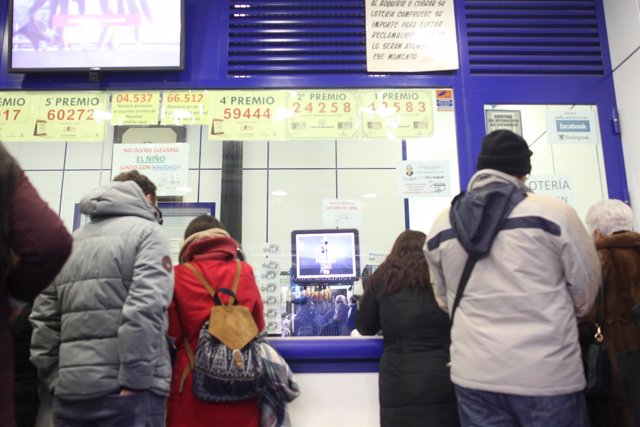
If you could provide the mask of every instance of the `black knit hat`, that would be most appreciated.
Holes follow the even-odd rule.
[[[533,153],[528,147],[527,142],[519,135],[509,130],[496,130],[486,135],[482,143],[482,148],[477,160],[477,169],[494,169],[511,175],[522,176],[529,174],[531,170],[530,158]]]

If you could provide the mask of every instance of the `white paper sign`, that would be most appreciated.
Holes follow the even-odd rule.
[[[409,72],[459,69],[454,7],[454,0],[366,0],[366,26],[367,70],[371,72]]]
[[[137,170],[146,176],[157,186],[157,196],[178,195],[184,195],[192,190],[188,187],[188,173],[189,145],[185,143],[173,143],[147,144],[114,144],[113,153],[112,174],[113,178],[120,173],[132,170]]]
[[[325,228],[359,228],[361,225],[361,205],[359,200],[333,199],[323,199],[323,224]]]
[[[496,130],[507,129],[521,136],[522,136],[522,127],[521,112],[516,110],[511,111],[509,110],[485,110],[486,134]]]
[[[406,198],[444,196],[451,196],[450,166],[448,162],[412,162],[404,161],[397,168],[398,186],[401,197]]]
[[[597,129],[595,111],[588,108],[574,108],[576,109],[562,111],[560,110],[547,110],[547,131],[549,144],[596,144],[600,141],[595,130]]]

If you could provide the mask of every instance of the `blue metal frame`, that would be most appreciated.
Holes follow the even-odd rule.
[[[312,338],[296,338],[292,337],[282,338],[270,338],[269,341],[287,361],[293,372],[298,373],[325,373],[332,372],[336,373],[357,372],[378,372],[379,366],[379,361],[383,351],[383,338],[349,338],[337,339],[316,337]]]

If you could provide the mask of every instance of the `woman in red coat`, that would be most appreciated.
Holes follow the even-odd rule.
[[[182,264],[175,267],[175,286],[174,297],[169,309],[169,335],[176,340],[177,350],[168,405],[167,427],[225,426],[244,427],[259,427],[260,413],[257,399],[233,403],[211,403],[198,400],[192,392],[192,375],[188,374],[180,391],[183,374],[189,363],[183,340],[188,340],[195,352],[199,333],[203,323],[208,319],[213,302],[211,297],[192,271]],[[185,241],[180,253],[180,262],[190,262],[202,273],[214,290],[224,287],[231,288],[236,268],[235,260],[238,246],[215,218],[205,215],[192,220],[185,233]],[[264,329],[263,306],[252,268],[246,263],[242,262],[242,269],[236,296],[238,303],[249,308],[260,331]],[[228,302],[227,295],[219,294],[223,304]]]

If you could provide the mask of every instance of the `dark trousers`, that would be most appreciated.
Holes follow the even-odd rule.
[[[475,390],[455,386],[461,425],[467,427],[589,427],[585,398],[582,392],[550,396],[524,396]]]
[[[142,391],[131,395],[121,396],[116,393],[94,399],[82,401],[71,401],[54,398],[53,407],[54,427],[163,427],[165,420],[165,398],[154,394],[148,391]]]

